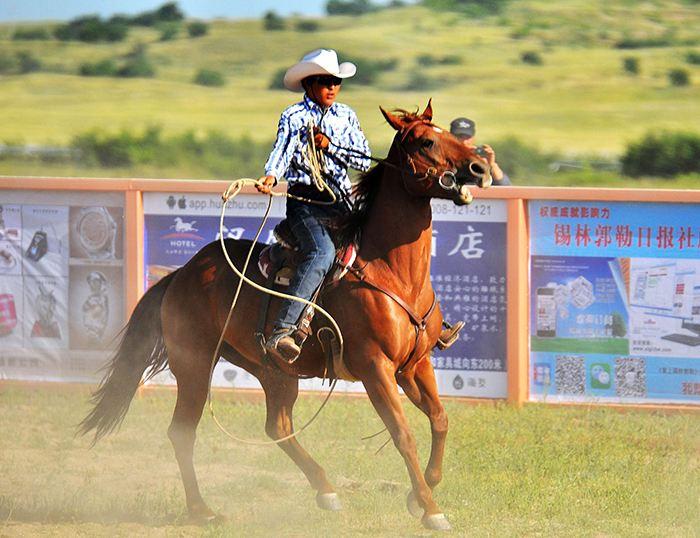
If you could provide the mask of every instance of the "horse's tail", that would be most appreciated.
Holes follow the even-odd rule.
[[[144,374],[148,370],[145,380],[164,370],[167,365],[167,355],[162,336],[161,317],[160,307],[165,293],[175,273],[175,271],[162,279],[145,293],[137,305],[124,330],[117,350],[112,360],[106,367],[107,372],[98,389],[92,394],[91,402],[96,405],[78,426],[77,434],[83,435],[95,429],[93,445],[100,439],[115,430],[122,422]]]

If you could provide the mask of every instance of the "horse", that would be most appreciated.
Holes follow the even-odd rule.
[[[430,355],[440,333],[443,319],[430,278],[432,227],[431,198],[443,198],[462,206],[472,200],[467,183],[475,179],[458,175],[458,169],[479,167],[489,179],[488,162],[449,133],[432,124],[433,111],[430,100],[422,113],[379,108],[388,123],[396,132],[388,155],[363,176],[356,186],[356,210],[344,225],[345,234],[359,237],[356,259],[346,276],[322,294],[323,307],[334,317],[343,334],[345,368],[354,379],[362,382],[369,398],[405,462],[411,484],[407,500],[410,511],[429,529],[449,530],[451,525],[433,498],[433,489],[441,482],[448,418],[439,397]],[[78,427],[83,434],[94,430],[94,442],[119,427],[141,380],[169,366],[177,382],[177,399],[168,432],[180,470],[190,519],[205,522],[218,518],[201,496],[193,463],[196,430],[209,392],[211,360],[225,326],[221,356],[251,373],[259,380],[266,398],[266,432],[299,467],[315,491],[318,507],[330,510],[342,509],[339,497],[323,470],[293,435],[293,407],[298,395],[298,378],[324,376],[326,357],[320,342],[310,337],[293,365],[265,358],[256,337],[255,312],[259,312],[263,294],[249,285],[244,285],[229,324],[225,322],[237,282],[217,241],[203,247],[188,263],[160,280],[144,294],[132,313],[103,381],[91,398],[95,406]],[[403,409],[398,387],[429,418],[432,440],[429,460],[423,473],[417,456],[416,443]],[[235,265],[241,268],[251,246],[257,256],[265,245],[227,238],[224,246]],[[257,267],[247,275],[259,285],[266,281]]]

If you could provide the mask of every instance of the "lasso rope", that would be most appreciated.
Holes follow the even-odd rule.
[[[310,124],[309,129],[309,143],[306,149],[306,157],[312,172],[312,178],[319,191],[328,191],[332,198],[332,202],[321,202],[283,193],[269,192],[268,205],[261,223],[252,242],[241,271],[235,266],[226,249],[223,232],[225,212],[228,201],[238,195],[245,184],[262,185],[261,181],[250,178],[241,178],[233,181],[222,195],[223,201],[219,227],[219,236],[221,247],[228,264],[240,279],[231,304],[211,361],[207,402],[211,416],[218,428],[226,435],[233,440],[243,444],[262,446],[267,445],[278,444],[295,437],[312,424],[319,415],[329,400],[337,383],[337,378],[332,381],[328,393],[319,408],[307,422],[299,429],[284,437],[268,441],[253,440],[241,438],[229,432],[215,415],[214,411],[211,387],[214,370],[220,356],[221,347],[244,281],[254,288],[270,295],[285,299],[289,299],[309,305],[328,319],[338,336],[341,361],[343,356],[344,348],[343,340],[341,331],[331,314],[318,305],[308,300],[264,287],[251,280],[245,275],[257,241],[267,221],[272,205],[272,196],[284,196],[307,202],[325,205],[334,203],[337,199],[334,193],[323,179],[321,171],[322,165],[318,157],[312,134],[313,130]]]

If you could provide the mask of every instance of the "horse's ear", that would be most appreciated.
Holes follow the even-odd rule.
[[[395,130],[400,131],[404,126],[403,122],[400,116],[392,114],[384,109],[380,106],[380,110],[386,120]]]
[[[432,98],[430,98],[426,107],[426,108],[422,114],[423,118],[429,121],[432,121],[433,114],[432,107]]]

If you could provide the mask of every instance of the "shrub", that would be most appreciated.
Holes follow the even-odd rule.
[[[473,17],[479,17],[497,14],[501,12],[505,6],[508,0],[423,0],[423,4],[429,8],[440,11],[449,11],[458,12]]]
[[[285,29],[285,23],[284,18],[280,17],[275,11],[269,11],[264,14],[263,20],[264,24],[264,29],[268,31],[277,31]]]
[[[157,26],[160,31],[160,41],[168,41],[172,40],[176,38],[180,30],[180,24],[177,22],[168,22],[164,23],[161,23]]]
[[[428,67],[437,64],[436,58],[432,55],[428,54],[421,54],[416,57],[416,63],[421,66]]]
[[[457,55],[448,55],[440,57],[429,54],[423,54],[416,57],[416,63],[421,66],[428,67],[436,65],[457,65],[462,63],[461,57]]]
[[[338,51],[338,56],[345,61],[349,61],[355,64],[357,68],[356,74],[352,79],[352,84],[369,85],[374,84],[382,73],[386,71],[391,71],[397,68],[398,62],[397,58],[390,58],[382,60],[374,60],[363,57],[359,57]]]
[[[301,20],[296,23],[296,30],[302,32],[314,32],[318,31],[320,26],[318,22],[313,20]]]
[[[625,57],[623,60],[623,68],[625,73],[633,75],[637,75],[639,72],[639,59],[636,57]]]
[[[535,51],[524,51],[520,56],[521,62],[526,64],[533,65],[541,65],[543,62],[541,55]]]
[[[669,81],[672,86],[676,86],[678,87],[682,86],[686,86],[690,84],[690,77],[689,72],[685,69],[679,68],[669,70],[668,75]]]
[[[672,45],[672,39],[665,36],[663,37],[646,37],[642,38],[626,37],[617,42],[614,46],[619,49],[631,49],[657,47],[664,47]]]
[[[11,73],[17,69],[17,61],[16,56],[12,56],[0,51],[0,73]]]
[[[155,76],[155,69],[148,59],[144,56],[129,59],[122,67],[118,69],[117,74],[119,77],[132,78],[149,78]]]
[[[217,87],[225,85],[225,79],[223,75],[219,72],[214,70],[206,69],[200,69],[197,73],[194,78],[194,83],[205,86]]]
[[[79,72],[81,76],[116,76],[118,70],[114,61],[110,59],[106,59],[96,63],[90,63],[86,62],[80,65]]]
[[[17,61],[20,73],[22,74],[39,71],[41,68],[41,62],[36,58],[29,52],[25,51],[21,51],[17,53]]]
[[[523,178],[541,176],[551,173],[549,167],[550,163],[559,159],[559,156],[553,153],[549,153],[543,152],[532,146],[525,143],[519,139],[513,136],[491,142],[485,142],[493,146],[497,156],[497,161],[506,174],[512,179],[517,178]]]
[[[208,33],[209,26],[205,23],[196,21],[189,24],[187,28],[188,33],[191,38],[202,37]]]
[[[281,90],[285,88],[283,81],[287,68],[279,68],[273,75],[268,86],[269,89],[274,90]]]
[[[77,40],[87,42],[97,42],[101,41],[114,42],[124,40],[128,32],[128,28],[125,24],[118,22],[102,21],[98,16],[86,16],[75,19],[67,24],[59,25],[54,32],[55,37],[64,41]]]
[[[328,15],[360,15],[378,10],[377,6],[373,5],[369,0],[329,0],[326,4],[326,11]]]
[[[700,52],[693,51],[689,51],[686,55],[686,62],[690,64],[696,65],[700,65]]]
[[[421,71],[416,70],[409,73],[409,79],[403,87],[404,90],[411,91],[420,91],[429,90],[435,88],[436,84],[434,80],[430,78]]]
[[[50,39],[50,35],[49,31],[45,28],[39,27],[34,28],[22,28],[15,30],[12,36],[12,40],[46,40]]]
[[[86,166],[125,167],[142,164],[168,167],[177,166],[189,166],[190,169],[203,170],[210,175],[223,177],[230,175],[231,170],[236,170],[237,175],[252,176],[259,172],[260,163],[266,161],[272,141],[256,142],[246,136],[236,139],[216,131],[210,131],[203,137],[197,136],[191,131],[168,138],[163,138],[160,127],[150,127],[141,134],[125,130],[115,133],[93,130],[74,137],[70,146],[80,155],[79,163]]]
[[[153,11],[146,11],[130,19],[130,24],[142,26],[154,26],[160,23],[169,22],[179,22],[184,20],[184,15],[178,8],[176,3],[167,3]]]
[[[639,141],[629,145],[622,159],[622,170],[624,174],[634,177],[647,176],[671,177],[677,175],[696,172],[700,172],[700,135],[686,132],[666,132],[655,134],[647,134]]]

